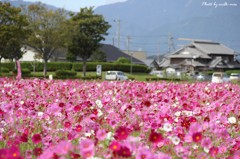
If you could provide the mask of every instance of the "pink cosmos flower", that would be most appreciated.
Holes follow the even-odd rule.
[[[216,157],[214,156],[218,155],[218,148],[213,146],[213,147],[210,148],[209,153],[212,157]]]
[[[157,143],[163,140],[163,136],[159,133],[152,131],[150,135],[149,136],[149,141],[155,143]]]
[[[60,141],[62,142],[58,143],[59,144],[55,146],[55,151],[56,149],[57,154],[61,155],[65,155],[70,151],[71,151],[73,147],[71,143],[67,141]]]
[[[197,132],[192,135],[192,140],[195,142],[200,142],[202,139],[202,133],[201,132]]]
[[[110,145],[109,144],[109,148],[113,151],[117,151],[120,150],[121,146],[119,142],[115,141],[112,141]]]
[[[83,139],[82,141],[81,139],[80,146],[80,151],[84,151],[93,150],[94,148],[94,142],[90,139]]]
[[[114,137],[118,140],[123,140],[127,139],[128,135],[130,134],[130,130],[127,128],[123,126],[120,126],[116,131]]]
[[[104,129],[102,130],[98,130],[96,134],[97,139],[101,141],[105,139],[107,135],[106,131]]]
[[[64,127],[66,128],[70,128],[72,124],[68,121],[67,121],[65,122],[64,123]]]
[[[95,153],[94,150],[95,149],[91,149],[87,150],[80,150],[80,155],[84,158],[86,159],[87,158],[93,157]]]
[[[81,132],[82,130],[82,126],[81,125],[77,125],[74,130],[78,132]]]
[[[41,142],[42,140],[41,135],[39,134],[34,134],[32,138],[33,143],[37,144]]]
[[[172,157],[164,153],[160,152],[159,153],[157,156],[159,159],[172,159]]]
[[[35,156],[40,156],[43,152],[42,148],[34,148],[33,153]]]
[[[212,147],[212,142],[210,138],[208,137],[204,138],[201,142],[201,146],[205,148],[210,149],[211,145]]]
[[[192,123],[191,124],[189,129],[189,133],[192,134],[197,132],[201,132],[202,131],[202,127],[199,123],[195,122],[194,122]]]
[[[151,151],[149,149],[145,148],[140,148],[137,153],[136,156],[136,158],[134,159],[147,159],[153,157]]]
[[[127,158],[132,156],[131,152],[129,148],[125,146],[121,146],[120,150],[117,151],[117,154],[122,157]]]

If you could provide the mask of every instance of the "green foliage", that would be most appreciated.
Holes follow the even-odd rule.
[[[22,44],[27,37],[29,33],[28,24],[29,24],[27,21],[26,16],[22,15],[21,13],[21,9],[19,8],[14,7],[9,3],[4,3],[0,2],[0,63],[2,58],[9,59],[18,59],[22,57],[22,54],[21,50]]]
[[[145,79],[147,80],[145,81],[168,81],[177,82],[182,81],[178,78],[164,78],[154,77],[150,77]]]
[[[9,69],[5,67],[1,67],[0,73],[9,73],[11,71]]]
[[[75,77],[77,74],[78,73],[74,71],[64,70],[57,70],[55,73],[57,77]]]
[[[68,46],[69,52],[71,54],[73,54],[82,58],[83,62],[82,68],[83,72],[83,76],[86,76],[86,62],[91,56],[100,46],[100,41],[104,40],[104,36],[107,35],[107,30],[108,30],[110,26],[109,26],[108,22],[105,21],[103,16],[102,15],[94,14],[93,8],[81,8],[80,12],[77,13],[72,15],[71,19],[69,21],[70,26],[73,26],[69,29],[71,29],[72,35],[71,41]]]
[[[24,76],[28,76],[32,73],[31,72],[30,70],[26,68],[22,68],[21,71],[22,75]],[[13,70],[13,73],[17,74],[17,70]]]
[[[130,59],[123,57],[119,57],[116,61],[117,63],[130,64],[131,63]]]
[[[102,71],[117,70],[125,72],[130,72],[130,69],[131,65],[129,64],[114,63],[106,62],[88,62],[87,65],[87,71],[90,71],[95,72],[96,70],[97,65],[102,65]],[[82,63],[78,63],[62,62],[49,62],[48,65],[49,70],[52,71],[61,70],[59,69],[65,70],[69,70],[82,71]],[[143,65],[133,64],[132,67],[134,72],[148,73],[149,70],[147,66]],[[33,66],[33,63],[29,62],[22,62],[21,65],[21,69],[26,68],[30,70],[32,70]],[[15,65],[12,61],[11,63],[2,63],[2,66],[9,69],[9,70],[13,70],[15,69]],[[37,62],[36,64],[35,62],[36,67],[35,70],[38,71],[43,71],[43,63],[41,63]]]
[[[72,68],[72,63],[66,62],[49,62],[48,65],[48,70],[50,71],[54,71],[62,69],[63,70],[71,70]]]
[[[107,58],[105,53],[99,50],[96,51],[92,54],[90,58],[92,60],[90,61],[97,62],[106,62],[106,58]]]
[[[240,70],[229,70],[224,72],[228,75],[230,75],[232,73],[240,73]]]
[[[87,65],[87,71],[96,71],[97,64],[98,65],[102,65],[102,71],[117,70],[125,72],[130,72],[130,69],[131,65],[129,64],[114,63],[102,62],[88,62]],[[144,73],[149,71],[148,67],[144,65],[140,65],[134,64],[132,65],[133,71],[134,72],[144,72]],[[82,63],[73,63],[73,69],[76,71],[82,71]]]
[[[67,15],[66,11],[61,9],[57,10],[52,10],[48,9],[45,5],[44,5],[40,3],[37,4],[29,5],[25,12],[26,12],[28,19],[30,23],[30,28],[31,28],[33,32],[29,38],[28,39],[28,45],[30,46],[38,52],[40,57],[42,57],[44,61],[44,76],[46,76],[47,72],[47,63],[53,54],[56,49],[60,48],[65,46],[66,40],[65,41],[67,35],[66,28],[68,28],[66,24]]]

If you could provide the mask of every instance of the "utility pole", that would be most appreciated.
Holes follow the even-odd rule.
[[[130,54],[131,59],[130,60],[131,64],[130,65],[130,74],[132,74],[132,59],[133,53],[130,53],[130,48],[129,50],[130,46],[130,40],[131,38],[128,34],[127,39],[127,52],[129,56]]]
[[[117,41],[117,46],[120,50],[120,20],[118,19],[119,20],[114,20],[114,22],[117,22],[117,35],[118,43]]]
[[[168,49],[169,53],[173,50],[174,52],[175,48],[172,35],[170,34],[169,33],[168,40],[168,47],[169,51]]]
[[[113,36],[112,41],[114,47],[115,45],[115,41]]]

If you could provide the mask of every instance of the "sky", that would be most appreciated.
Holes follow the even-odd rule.
[[[79,11],[80,8],[94,6],[92,7],[97,7],[99,6],[113,3],[127,1],[125,0],[25,0],[23,1],[37,2],[41,1],[40,2],[48,4],[53,5],[60,8],[64,8],[71,11]]]

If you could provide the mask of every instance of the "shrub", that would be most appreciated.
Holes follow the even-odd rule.
[[[232,73],[240,73],[240,70],[228,70],[224,72],[228,75],[230,75]]]
[[[28,76],[32,73],[31,72],[30,70],[26,68],[22,68],[21,70],[22,76]],[[13,70],[13,73],[17,74],[17,70]]]
[[[2,67],[0,71],[2,73],[9,73],[10,72],[8,68],[4,67]]]
[[[132,62],[127,58],[123,57],[119,57],[116,61],[116,63],[123,63],[130,64]]]
[[[57,70],[55,73],[58,79],[59,78],[66,77],[66,78],[71,77],[76,77],[77,73],[76,71],[62,70]]]
[[[182,80],[178,78],[165,78],[153,77],[149,77],[151,78],[146,78],[146,81],[165,81],[178,82]]]

